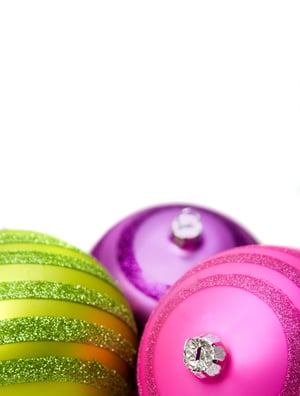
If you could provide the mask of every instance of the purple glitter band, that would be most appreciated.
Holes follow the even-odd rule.
[[[152,396],[158,396],[159,392],[154,377],[153,359],[155,346],[157,337],[167,318],[178,305],[193,294],[207,288],[222,286],[233,287],[245,290],[253,294],[267,304],[275,313],[283,329],[287,341],[288,355],[288,366],[286,378],[279,396],[299,396],[300,382],[300,367],[299,363],[300,349],[300,312],[288,298],[287,296],[278,289],[258,279],[249,276],[236,274],[234,275],[217,275],[198,280],[192,283],[190,287],[182,290],[173,298],[169,302],[159,314],[158,317],[152,326],[152,328],[147,345],[147,355],[145,365],[145,370],[147,373],[146,381],[148,394]],[[139,382],[140,389],[142,388]]]
[[[205,261],[190,270],[184,275],[180,279],[180,283],[185,280],[195,275],[201,271],[212,267],[218,265],[226,264],[243,263],[259,265],[273,270],[283,275],[300,287],[300,270],[290,265],[285,262],[275,258],[265,255],[250,253],[243,253],[239,254],[236,254],[221,256],[211,260]]]
[[[123,230],[119,238],[118,245],[117,244],[118,259],[120,266],[125,275],[136,288],[156,300],[157,300],[169,289],[170,285],[166,285],[162,283],[156,282],[146,281],[143,276],[143,273],[135,257],[133,245],[136,232],[143,222],[153,215],[165,210],[165,207],[157,207],[146,211],[142,214]],[[168,208],[174,208],[171,206],[168,206]],[[177,208],[176,204],[174,207]]]
[[[134,250],[134,240],[136,233],[143,222],[152,216],[168,209],[176,209],[181,210],[187,206],[197,211],[199,211],[213,214],[219,217],[226,226],[230,229],[236,245],[240,246],[256,243],[255,239],[246,231],[230,219],[218,213],[192,205],[180,205],[169,205],[152,208],[144,211],[121,232],[117,245],[117,256],[120,267],[127,278],[135,287],[153,299],[158,300],[164,295],[171,285],[162,283],[158,281],[152,282],[144,278],[143,273],[135,257]]]

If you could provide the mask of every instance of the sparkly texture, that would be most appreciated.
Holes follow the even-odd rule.
[[[91,385],[99,389],[103,389],[113,396],[124,396],[128,394],[128,387],[125,380],[113,370],[106,368],[96,361],[83,361],[79,359],[60,357],[50,357],[43,357],[0,361],[0,385],[9,385],[30,382],[71,382]]]
[[[97,262],[92,263],[78,257],[68,255],[38,251],[8,251],[4,252],[0,251],[0,265],[15,264],[30,264],[49,265],[68,268],[74,269],[85,272],[107,282],[115,287],[117,287],[115,282],[103,267]]]
[[[227,263],[245,263],[259,265],[273,270],[278,272],[282,274],[295,283],[300,288],[300,271],[296,268],[290,265],[285,262],[275,258],[265,255],[249,253],[241,253],[237,254],[223,255],[211,260],[204,261],[199,265],[193,268],[184,275],[180,280],[181,281],[195,275],[204,269]],[[253,246],[256,248],[258,246]]]
[[[265,248],[284,253],[299,258],[300,256],[300,250],[298,249],[286,247],[277,246],[267,245],[258,245],[255,247],[259,249],[263,249]],[[256,246],[247,246],[247,248],[253,248]]]
[[[135,362],[136,351],[132,345],[119,334],[102,326],[82,320],[59,317],[26,317],[7,320],[0,321],[0,345],[6,344],[36,341],[47,341],[70,342],[82,343],[94,345],[98,347],[106,349],[117,354],[127,363],[133,367]]]
[[[14,282],[0,282],[0,300],[21,299],[49,299],[69,301],[93,306],[110,313],[120,318],[134,330],[136,331],[136,328],[132,314],[127,307],[117,302],[104,294],[91,289],[89,289],[79,285],[74,285],[56,282],[38,281],[18,281]]]
[[[230,234],[233,238],[232,242],[226,243],[228,249],[233,246],[252,244],[257,243],[253,237],[245,230],[236,223],[225,216],[198,206],[190,205],[171,204],[150,208],[137,213],[126,219],[126,223],[120,222],[121,231],[115,244],[117,257],[122,272],[135,287],[148,296],[158,301],[164,295],[171,285],[169,281],[160,281],[159,277],[155,281],[143,271],[136,256],[137,249],[134,246],[137,235],[144,224],[146,224],[148,219],[154,218],[156,215],[161,216],[161,225],[165,225],[165,213],[169,210],[175,210],[178,214],[183,210],[187,209],[202,216],[204,214],[203,220],[203,240],[210,239],[210,233],[215,246],[211,251],[219,252],[222,245],[224,250],[223,243],[218,242],[218,238],[220,238],[223,232]],[[222,223],[227,231],[221,231],[218,237],[217,227],[215,235],[212,228],[208,233],[205,227],[205,223],[210,228],[209,224],[215,225],[215,221]],[[102,250],[99,244],[94,250],[94,255],[99,257]],[[187,259],[184,268],[187,269],[187,265],[193,263],[184,255]],[[211,224],[209,218],[211,217],[216,218]],[[171,237],[171,220],[170,223],[170,233],[169,237]],[[206,250],[199,249],[199,253]],[[207,215],[209,220],[204,220]],[[170,281],[174,277],[168,277]],[[198,257],[204,257],[200,254]],[[167,243],[166,239],[163,243]]]
[[[170,286],[157,282],[152,282],[148,279],[144,279],[143,273],[134,255],[134,240],[136,232],[142,223],[154,214],[158,213],[166,209],[163,207],[157,207],[149,210],[131,223],[123,230],[120,236],[117,247],[118,251],[118,260],[123,272],[133,285],[149,296],[157,300],[167,291]]]
[[[0,244],[22,243],[20,244],[28,243],[41,244],[54,246],[63,247],[77,251],[81,250],[59,239],[46,234],[31,231],[15,230],[0,230]]]
[[[147,386],[147,394],[154,396],[160,395],[154,377],[153,358],[156,344],[156,340],[160,331],[171,312],[184,300],[203,289],[220,286],[235,287],[245,290],[253,294],[269,305],[276,315],[284,331],[287,340],[288,356],[288,368],[285,382],[280,392],[280,396],[299,396],[300,382],[300,367],[299,363],[300,349],[300,312],[283,292],[267,283],[255,278],[245,275],[232,274],[230,275],[216,275],[194,281],[187,287],[178,291],[176,295],[168,301],[159,312],[155,321],[152,325],[152,331],[148,340],[146,368],[147,376],[146,380]],[[141,382],[138,387],[142,387]]]
[[[85,384],[94,387],[94,392],[107,395],[122,396],[128,395],[129,391],[126,378],[135,365],[136,345],[129,328],[136,330],[132,314],[116,283],[104,268],[90,255],[60,240],[44,234],[34,232],[5,230],[0,232],[0,300],[4,306],[0,323],[0,387],[0,395],[6,391],[19,394],[19,390],[14,391],[14,384],[37,383],[47,387],[47,382],[57,382],[57,387],[64,383],[73,383],[73,387]],[[58,316],[61,311],[66,315],[82,317],[88,320],[83,320]],[[131,343],[122,335],[123,331],[130,334]],[[37,316],[37,314],[46,315],[49,307],[54,316]],[[93,323],[93,317],[97,323],[97,311],[102,324]],[[23,304],[31,309],[22,310]],[[4,385],[11,385],[3,390]]]

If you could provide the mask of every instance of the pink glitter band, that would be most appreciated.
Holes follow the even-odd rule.
[[[265,249],[265,248],[280,252],[291,255],[298,258],[300,257],[300,253],[299,249],[292,248],[286,247],[277,246],[267,245],[252,245],[246,248],[256,248]]]
[[[283,275],[300,287],[300,271],[296,268],[290,265],[285,262],[275,258],[271,258],[267,255],[250,253],[244,253],[240,254],[233,254],[217,257],[213,259],[205,261],[193,268],[180,278],[180,282],[187,279],[201,271],[212,267],[218,265],[236,263],[243,263],[259,265],[273,270]],[[300,257],[300,255],[296,256],[295,251],[289,251],[288,253],[292,254],[297,257]]]
[[[159,392],[154,378],[153,359],[156,340],[161,329],[171,312],[184,300],[200,290],[213,287],[224,286],[240,288],[253,294],[271,307],[278,319],[283,329],[287,341],[288,355],[288,366],[286,378],[279,396],[299,396],[300,382],[300,367],[299,363],[300,349],[300,312],[288,298],[287,296],[278,289],[258,279],[249,276],[233,274],[235,275],[217,275],[198,280],[192,283],[190,287],[182,290],[174,297],[170,301],[159,314],[158,317],[152,326],[152,328],[147,345],[147,356],[145,364],[147,375],[146,381],[148,394],[152,396],[158,396]],[[141,382],[138,385],[141,390]]]

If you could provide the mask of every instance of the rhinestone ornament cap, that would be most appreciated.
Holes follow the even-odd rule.
[[[234,395],[253,396],[299,396],[300,382],[300,250],[259,245],[251,245],[228,250],[201,262],[181,277],[162,298],[148,320],[141,340],[138,357],[138,383],[140,396],[183,395],[230,396]],[[213,352],[207,343],[202,360],[198,347],[188,353],[188,370],[185,364],[183,354],[184,348],[192,337],[200,339],[202,334],[217,334],[226,352],[224,365],[213,360]],[[218,375],[210,376],[205,373],[212,361],[223,366]],[[192,375],[189,369],[196,365],[196,375]],[[197,366],[202,364],[203,371],[199,374]]]
[[[209,334],[202,337],[197,337],[191,338],[186,340],[184,346],[183,360],[185,365],[196,377],[201,378],[212,377],[218,375],[223,367],[218,363],[224,361],[226,353],[222,346],[215,345],[220,341],[218,337]]]
[[[116,280],[127,298],[132,308],[139,325],[142,329],[150,314],[160,298],[187,270],[200,261],[212,255],[233,247],[256,243],[256,239],[242,227],[229,218],[214,211],[193,205],[185,204],[165,205],[154,207],[137,212],[124,219],[108,231],[93,248],[92,253],[109,271]]]

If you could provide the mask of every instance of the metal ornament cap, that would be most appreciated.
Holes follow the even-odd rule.
[[[171,204],[156,206],[136,212],[125,218],[112,227],[97,243],[92,250],[92,254],[107,268],[126,296],[133,310],[140,329],[142,330],[150,314],[161,298],[174,283],[197,263],[215,254],[237,246],[256,243],[256,239],[237,223],[226,216],[214,211],[198,206],[185,203],[186,204]]]
[[[300,384],[300,250],[277,246],[251,245],[228,250],[207,259],[192,268],[167,292],[151,315],[144,330],[139,347],[137,378],[140,396],[178,395],[199,396],[230,396],[234,395],[251,396],[299,396]],[[211,333],[218,335],[227,353],[220,375],[201,380],[190,373],[183,363],[183,348],[186,340],[191,337],[200,336]]]
[[[171,228],[172,234],[174,241],[179,247],[183,248],[187,248],[187,247],[196,249],[199,245],[201,235],[203,231],[203,226],[201,220],[199,211],[189,207],[185,207],[187,208],[182,209],[178,215],[174,219],[171,224]]]
[[[223,362],[226,356],[226,353],[223,347],[219,345],[215,345],[220,341],[217,336],[210,334],[200,337],[190,338],[186,340],[184,345],[183,360],[186,367],[197,377],[202,379],[204,378],[217,376],[221,371],[222,367],[218,362]]]

